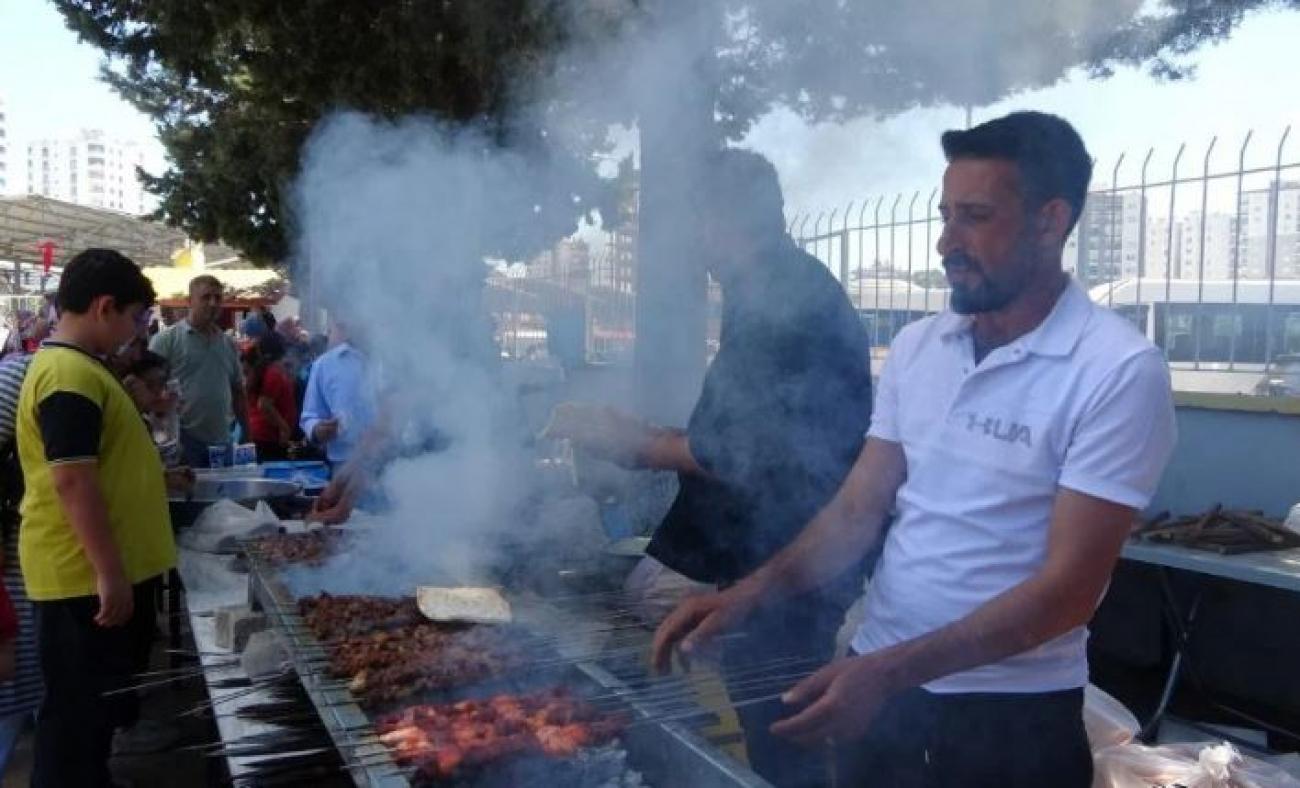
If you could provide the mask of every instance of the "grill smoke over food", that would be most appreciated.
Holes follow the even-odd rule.
[[[659,119],[658,133],[683,137],[658,149],[678,158],[667,169],[677,174],[701,168],[690,160],[750,131],[743,108],[784,105],[808,117],[839,119],[945,101],[980,103],[1011,89],[1047,84],[1087,57],[1093,46],[1140,10],[1140,0],[989,3],[876,4],[870,13],[843,3],[710,0],[696,4],[574,1],[574,20],[629,20],[598,46],[590,30],[574,29],[575,46],[544,74],[519,74],[517,124],[496,119],[490,128],[450,125],[427,117],[377,119],[344,110],[320,122],[305,150],[294,192],[295,259],[313,278],[310,288],[375,362],[370,383],[385,396],[379,407],[391,420],[404,456],[387,464],[379,481],[390,509],[348,556],[329,562],[321,572],[298,569],[299,591],[321,589],[405,594],[420,583],[481,581],[494,561],[497,536],[544,536],[558,526],[528,516],[533,489],[528,435],[507,370],[498,357],[482,297],[487,257],[539,251],[533,242],[564,225],[554,206],[568,204],[571,216],[596,208],[582,199],[592,193],[591,172],[554,151],[586,140],[593,121],[635,125],[638,113]],[[658,197],[655,206],[643,201],[641,249],[676,251],[695,206]],[[699,390],[698,368],[684,359],[681,376],[659,375],[657,396],[678,419]],[[657,289],[656,303],[699,303],[699,277],[681,284],[680,299]],[[700,95],[717,101],[701,122],[678,121],[683,100],[698,108]],[[776,30],[789,42],[825,41],[821,46],[776,45]],[[644,195],[672,193],[650,185],[655,172],[646,171]],[[775,159],[797,162],[768,137]],[[673,221],[645,220],[653,212],[675,212]],[[854,68],[842,69],[836,53],[850,53]],[[806,161],[814,171],[822,166],[815,151]],[[510,133],[516,125],[538,135]]]

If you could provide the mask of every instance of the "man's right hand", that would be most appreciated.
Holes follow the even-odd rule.
[[[115,627],[126,623],[132,618],[134,602],[132,586],[122,572],[99,574],[97,581],[97,590],[100,603],[99,610],[93,621],[101,627]]]
[[[732,586],[724,591],[693,596],[682,601],[657,629],[652,646],[651,664],[658,673],[665,673],[671,668],[671,658],[675,648],[687,656],[706,644],[708,640],[734,628],[744,621],[758,604],[760,595],[742,583]]]
[[[352,510],[352,503],[346,491],[346,486],[340,479],[334,479],[327,485],[313,504],[312,508],[305,518],[306,522],[316,522],[326,525],[335,525],[343,523],[350,517]]]
[[[319,444],[325,444],[335,439],[339,433],[339,423],[337,419],[325,419],[320,421],[313,427],[312,434],[313,440]]]
[[[655,437],[655,431],[646,422],[607,406],[565,402],[555,406],[548,424],[542,432],[542,438],[571,441],[574,447],[588,452],[592,455],[628,467],[636,466]]]

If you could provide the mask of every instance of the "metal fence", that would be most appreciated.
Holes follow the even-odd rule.
[[[1098,302],[1119,310],[1165,351],[1179,388],[1229,392],[1263,391],[1275,368],[1300,352],[1300,173],[1300,160],[1288,145],[1290,126],[1266,144],[1251,130],[1230,153],[1215,135],[1197,152],[1186,143],[1164,150],[1149,147],[1140,158],[1123,153],[1112,162],[1094,162],[1094,188],[1067,249],[1065,262]],[[792,238],[836,273],[863,317],[874,347],[885,348],[902,325],[944,308],[948,295],[935,245],[942,227],[938,211],[938,188],[878,196],[820,212],[795,213],[788,228]]]

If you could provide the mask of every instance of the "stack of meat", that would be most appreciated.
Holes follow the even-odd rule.
[[[506,627],[436,624],[424,620],[412,598],[393,598],[323,595],[299,600],[299,609],[311,631],[324,643],[329,656],[331,676],[350,679],[349,687],[362,706],[380,707],[424,692],[474,684],[538,661],[538,649],[523,631]]]
[[[583,748],[602,744],[615,738],[626,722],[622,719],[606,715],[560,688],[526,695],[499,695],[488,699],[463,701],[455,704],[413,706],[378,720],[377,727],[381,740],[390,750],[399,765],[415,768],[419,776],[425,779],[448,779],[460,769],[482,765],[509,757],[531,754],[557,758],[570,757]]]
[[[318,640],[328,643],[379,630],[397,630],[425,621],[413,597],[395,598],[359,595],[334,595],[324,592],[317,596],[301,598],[298,602],[299,613]]]
[[[290,564],[304,564],[310,566],[320,566],[341,548],[345,539],[344,532],[338,529],[322,528],[314,530],[290,534],[278,534],[260,538],[252,543],[252,551],[272,566],[282,566]]]

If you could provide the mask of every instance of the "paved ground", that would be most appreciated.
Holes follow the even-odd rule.
[[[144,718],[175,726],[180,732],[180,738],[170,751],[147,755],[117,756],[110,762],[114,776],[122,785],[134,788],[162,788],[215,786],[225,784],[220,769],[214,767],[213,759],[204,758],[200,753],[180,751],[179,747],[215,740],[217,731],[209,716],[179,716],[207,698],[201,680],[196,679],[162,688],[144,696],[142,713]],[[20,740],[2,782],[3,788],[24,788],[28,785],[31,766],[31,731]],[[160,636],[154,655],[154,669],[169,667],[163,650],[165,638]],[[193,648],[186,631],[187,648]],[[160,626],[160,632],[165,631],[165,626]]]

